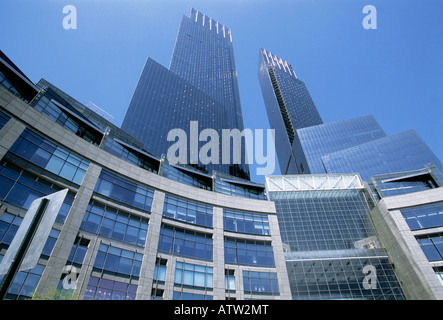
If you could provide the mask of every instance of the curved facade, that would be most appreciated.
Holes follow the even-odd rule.
[[[46,94],[39,94],[29,105],[0,86],[0,202],[0,255],[3,257],[32,200],[65,188],[69,191],[37,264],[33,269],[18,272],[8,291],[7,299],[28,299],[33,291],[42,293],[51,288],[62,289],[66,282],[83,299],[291,299],[281,240],[274,203],[270,201],[242,198],[219,193],[206,188],[191,186],[164,177],[158,169],[132,160],[122,152],[119,157],[104,150],[108,139],[115,139],[117,128],[101,130],[101,119],[92,117],[82,119],[79,108],[68,110],[76,102],[65,97],[65,104],[49,99],[66,116],[64,121],[36,107]],[[86,132],[98,133],[93,139]]]

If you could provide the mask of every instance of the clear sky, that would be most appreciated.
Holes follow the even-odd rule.
[[[253,129],[268,129],[269,125],[257,77],[258,51],[261,46],[291,63],[300,80],[305,82],[325,123],[372,113],[388,135],[414,128],[442,161],[443,154],[443,0],[296,0],[290,1],[268,0],[206,0],[198,1],[176,0],[0,0],[0,48],[34,82],[44,78],[86,105],[91,101],[112,115],[117,126],[121,124],[145,62],[149,56],[168,68],[182,15],[188,16],[192,7],[232,29],[235,55],[245,127]],[[77,30],[63,29],[63,8],[67,5],[74,5],[77,10]],[[366,15],[361,11],[368,4],[377,8],[377,30],[365,30],[361,23]],[[263,182],[263,178],[252,175],[253,181]],[[279,174],[277,163],[275,174]]]

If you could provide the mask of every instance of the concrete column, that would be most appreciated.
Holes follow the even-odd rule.
[[[272,240],[272,244],[274,256],[275,266],[276,268],[280,295],[280,299],[285,300],[291,300],[292,296],[290,288],[289,279],[286,266],[279,226],[277,216],[275,215],[268,215],[269,226]]]
[[[35,291],[44,294],[48,289],[52,289],[57,287],[67,260],[79,230],[83,217],[91,198],[97,181],[101,171],[101,167],[91,163],[88,168],[78,192],[74,200],[50,257],[39,282],[39,283]]]
[[[155,190],[151,210],[151,216],[149,220],[147,235],[140,274],[139,284],[137,289],[136,300],[149,300],[151,295],[156,258],[162,218],[165,194]],[[170,266],[170,261],[168,261],[168,270]]]
[[[91,238],[90,237],[86,237],[90,242],[87,251],[85,255],[84,260],[77,279],[77,283],[76,292],[79,294],[79,298],[82,300],[86,292],[87,286],[89,281],[93,267],[98,251],[101,242],[99,240],[97,234]]]
[[[213,269],[213,300],[225,300],[225,271],[224,264],[225,266],[224,255],[224,241],[223,218],[223,208],[214,207],[213,210],[213,260],[214,264]]]
[[[172,256],[171,257],[168,261],[165,278],[164,297],[165,300],[172,300],[173,296],[174,286],[175,274],[176,264],[177,258]]]

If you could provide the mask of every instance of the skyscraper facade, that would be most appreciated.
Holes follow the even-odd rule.
[[[305,158],[310,172],[318,174],[330,172],[325,169],[324,156],[329,154],[386,136],[383,130],[372,115],[369,115],[360,117],[338,121],[296,130],[300,143],[296,151]],[[330,173],[353,172],[359,172],[357,171],[335,171]]]
[[[296,148],[299,148],[299,138],[297,133],[297,129],[318,125],[323,123],[315,105],[304,83],[298,79],[291,65],[264,49],[260,49],[259,53],[258,76],[271,128],[275,130],[275,140],[278,141],[277,146],[277,154],[281,172],[285,174],[295,174],[310,173],[306,160],[301,153],[296,152]]]
[[[244,131],[237,77],[233,51],[231,30],[192,8],[190,17],[183,17],[177,38],[169,69],[164,68],[151,59],[147,61],[122,124],[122,129],[129,133],[144,143],[146,149],[156,156],[166,155],[173,142],[167,140],[168,133],[174,129],[184,130],[190,140],[194,138],[191,132],[191,121],[195,121],[199,132],[205,129],[214,129],[221,138],[223,129]],[[198,135],[196,141],[188,141],[187,158],[184,164],[188,164],[212,175],[213,170],[239,177],[249,179],[249,171],[245,158],[245,141],[241,138],[241,162],[233,158],[233,152],[229,153],[230,162],[223,161],[220,143],[219,160],[208,163],[202,163],[194,149],[190,147],[194,142],[200,148],[206,141],[199,141]]]
[[[331,173],[344,172],[359,172],[363,180],[370,180],[371,176],[388,173],[416,170],[423,168],[426,164],[434,164],[441,170],[443,170],[442,163],[417,133],[412,129],[370,141],[332,153],[323,156],[322,159],[327,172]]]

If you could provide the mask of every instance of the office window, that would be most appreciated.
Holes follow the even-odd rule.
[[[82,221],[80,228],[108,237],[112,238],[133,244],[143,246],[145,245],[148,224],[148,220],[101,204],[93,200],[88,206]]]
[[[438,204],[433,204],[414,207],[404,209],[400,209],[401,212],[411,230],[418,230],[423,229],[443,226],[443,203],[436,203]]]
[[[176,267],[174,282],[174,287],[195,288],[205,290],[212,290],[213,286],[213,269],[212,267],[196,265],[187,263],[177,262]]]
[[[224,225],[224,230],[245,233],[257,234],[262,235],[270,235],[268,218],[266,214],[255,213],[235,210],[223,209]]]
[[[235,292],[236,289],[235,284],[235,270],[227,269],[225,269],[225,288],[226,292],[236,293]]]
[[[271,295],[279,295],[279,290],[278,285],[277,274],[274,272],[261,272],[247,271],[243,271],[243,280],[244,290],[245,294]]]
[[[419,244],[429,261],[438,261],[443,260],[443,233],[436,233],[438,234],[433,234],[421,236],[416,237]]]
[[[16,274],[6,296],[6,299],[19,300],[26,299],[30,299],[32,294],[35,290],[39,282],[45,266],[38,263],[34,268],[28,270],[20,271]]]
[[[14,153],[44,169],[45,169],[59,176],[80,185],[88,167],[89,162],[69,152],[37,134],[27,128],[21,135],[10,149],[10,152]]]
[[[125,282],[106,279],[91,276],[85,293],[84,300],[135,300],[137,288],[137,285],[126,283]]]
[[[7,160],[3,160],[0,164],[0,200],[16,205],[27,210],[33,201],[38,198],[54,193],[61,190],[61,188],[43,179],[16,166]],[[57,221],[64,222],[73,202],[74,196],[70,191],[64,200],[64,201],[57,217]]]
[[[99,248],[94,265],[94,270],[104,272],[102,273],[112,274],[126,278],[131,277],[129,278],[138,279],[140,271],[142,260],[142,254],[122,249],[108,245],[100,244]]]
[[[9,246],[17,231],[20,225],[23,220],[24,219],[20,217],[12,214],[5,211],[0,217],[0,244],[7,245]]]
[[[225,263],[230,263],[244,265],[249,265],[271,267],[275,266],[273,251],[272,247],[270,242],[262,241],[248,240],[244,240],[229,238],[225,238]]]
[[[154,276],[153,278],[155,282],[160,283],[164,283],[166,277],[167,261],[166,259],[158,258],[156,258],[156,262],[154,272]]]
[[[144,210],[150,211],[154,192],[153,190],[144,186],[122,178],[109,172],[102,170],[94,191],[112,199],[138,208]]]
[[[208,227],[212,227],[213,207],[208,205],[169,195],[165,195],[165,203],[163,212],[163,216],[182,221],[189,223]]]
[[[160,231],[158,250],[169,253],[200,259],[212,260],[212,236],[209,234],[205,234],[168,226],[163,224]]]

